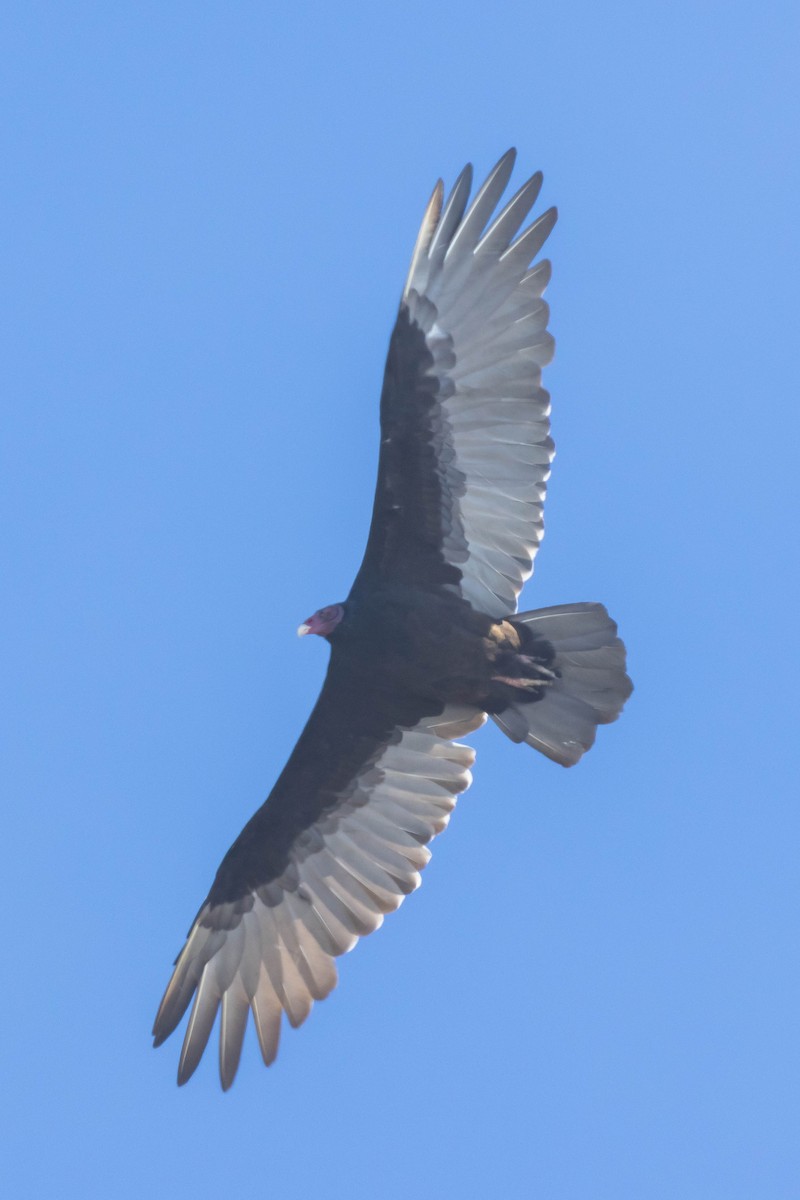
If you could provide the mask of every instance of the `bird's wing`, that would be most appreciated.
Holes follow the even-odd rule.
[[[420,701],[364,692],[363,682],[353,677],[334,649],[328,674],[316,707],[268,801],[249,822],[224,859],[178,958],[154,1025],[156,1046],[173,1032],[194,997],[180,1059],[178,1082],[183,1084],[195,1070],[207,1044],[217,1012],[221,1008],[219,1069],[223,1088],[229,1087],[237,1070],[248,1014],[251,1010],[264,1060],[269,1065],[276,1055],[282,1015],[295,1027],[305,1020],[315,999],[323,999],[336,984],[335,957],[351,949],[359,937],[371,932],[420,884],[419,873],[431,856],[426,844],[447,825],[457,795],[469,785],[474,750],[452,741],[484,723],[486,715],[468,707],[423,713]]]
[[[549,395],[540,385],[542,367],[551,360],[554,342],[547,330],[549,310],[542,296],[551,274],[547,259],[530,267],[556,221],[556,210],[549,209],[516,237],[539,193],[541,174],[529,178],[491,223],[487,224],[510,178],[515,156],[511,150],[499,162],[468,207],[472,168],[465,168],[444,205],[441,181],[436,187],[423,219],[388,353],[381,403],[381,444],[378,480],[370,536],[355,588],[381,579],[452,588],[489,615],[499,617],[513,612],[543,533],[542,508],[554,448],[549,433]]]

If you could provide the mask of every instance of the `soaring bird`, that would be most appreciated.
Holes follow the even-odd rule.
[[[447,826],[457,796],[470,784],[474,750],[455,741],[492,719],[514,742],[525,742],[564,767],[574,765],[595,740],[596,726],[616,719],[632,689],[615,623],[599,603],[576,603],[517,613],[517,600],[543,535],[542,508],[555,446],[549,435],[550,396],[541,386],[541,371],[554,354],[544,293],[551,271],[549,260],[534,261],[557,220],[552,207],[519,232],[538,197],[543,176],[534,174],[491,220],[512,173],[515,151],[503,156],[470,202],[472,171],[467,165],[445,200],[440,179],[426,208],[389,345],[380,405],[381,438],[376,496],[364,559],[346,600],[320,608],[297,631],[324,637],[332,649],[320,696],[276,785],[227,852],[180,953],[154,1023],[156,1046],[174,1031],[192,1001],[177,1074],[181,1085],[195,1072],[220,1010],[219,1072],[223,1089],[231,1086],[238,1067],[248,1015],[252,1015],[264,1063],[275,1060],[283,1015],[296,1028],[337,983],[335,959],[372,931],[419,885],[430,840]]]

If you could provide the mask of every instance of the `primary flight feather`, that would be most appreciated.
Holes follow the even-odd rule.
[[[173,1032],[191,1003],[177,1077],[182,1085],[195,1071],[220,1011],[219,1069],[223,1089],[233,1082],[250,1013],[266,1065],[275,1059],[283,1015],[297,1027],[337,981],[334,959],[379,925],[417,885],[430,854],[426,844],[446,826],[458,795],[470,784],[474,751],[456,741],[491,718],[516,742],[526,742],[563,766],[573,765],[594,742],[596,726],[615,720],[632,689],[615,624],[600,603],[578,603],[517,614],[517,600],[542,536],[542,506],[554,448],[549,433],[549,395],[541,386],[541,371],[554,353],[543,293],[551,275],[547,259],[530,266],[556,222],[556,210],[549,209],[520,233],[541,187],[541,174],[533,175],[491,220],[512,173],[514,150],[503,156],[470,203],[471,167],[464,168],[445,202],[440,180],[424,214],[388,352],[380,408],[381,444],[374,510],[364,559],[346,601],[321,608],[298,629],[325,637],[332,647],[328,672],[315,708],[271,794],[229,849],[177,961],[153,1027],[156,1046]]]

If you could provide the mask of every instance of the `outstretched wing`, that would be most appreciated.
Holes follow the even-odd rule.
[[[425,713],[417,699],[365,692],[363,679],[355,678],[334,648],[328,675],[314,711],[267,803],[255,814],[227,854],[178,958],[154,1025],[156,1046],[173,1032],[194,998],[181,1055],[177,1081],[184,1084],[196,1069],[221,1008],[219,1069],[223,1089],[231,1086],[237,1069],[248,1016],[252,1012],[263,1059],[269,1066],[277,1052],[282,1014],[296,1027],[305,1020],[315,999],[323,999],[336,984],[335,957],[351,949],[359,937],[371,932],[420,884],[419,872],[431,857],[426,844],[446,826],[457,795],[469,785],[474,750],[450,741],[482,725],[486,715],[467,708]]]
[[[353,591],[379,580],[403,580],[424,587],[449,586],[487,614],[498,618],[515,611],[522,584],[528,578],[543,531],[542,508],[554,447],[549,435],[549,394],[540,386],[541,369],[553,356],[553,340],[547,329],[549,310],[542,296],[551,274],[547,259],[530,267],[556,221],[556,210],[551,208],[514,239],[537,198],[542,179],[539,173],[527,181],[487,228],[488,222],[508,182],[516,158],[513,149],[501,159],[468,207],[472,168],[465,168],[444,205],[441,181],[435,189],[422,224],[389,349],[381,401],[381,449],[375,503],[367,549]]]

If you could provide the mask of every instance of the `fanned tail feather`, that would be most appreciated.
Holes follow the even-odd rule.
[[[524,612],[510,618],[515,625],[523,625],[550,643],[555,651],[554,669],[556,677],[537,701],[513,703],[501,713],[492,715],[492,719],[515,742],[525,742],[563,766],[573,766],[594,743],[597,726],[615,721],[634,687],[626,672],[625,645],[617,636],[617,626],[600,603],[577,603]]]

